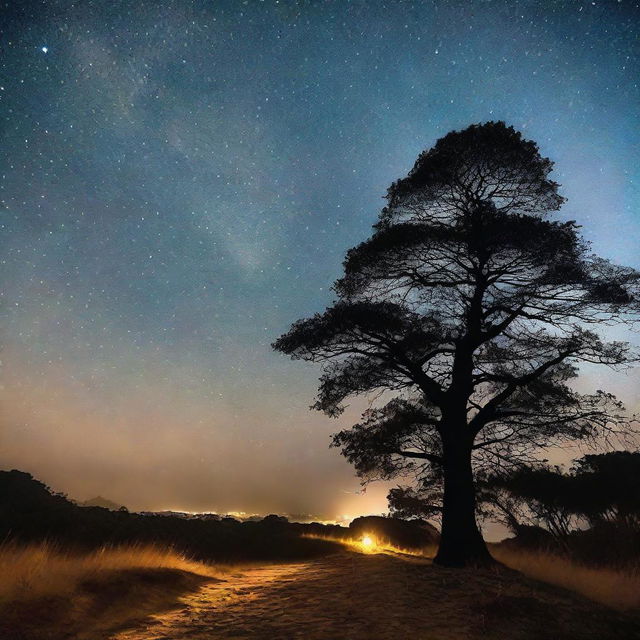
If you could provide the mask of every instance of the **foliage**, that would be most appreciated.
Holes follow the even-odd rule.
[[[518,534],[524,525],[542,526],[558,538],[565,538],[571,533],[586,526],[597,527],[604,525],[614,525],[620,529],[640,531],[640,452],[624,451],[615,451],[607,453],[587,455],[576,461],[569,473],[564,473],[557,467],[522,468],[505,474],[496,474],[486,477],[479,484],[479,494],[481,505],[489,514],[509,527],[514,534]]]
[[[312,524],[287,523],[285,519],[269,517],[257,522],[240,522],[234,519],[186,518],[175,516],[130,513],[97,507],[79,507],[25,473],[14,470],[8,472],[0,471],[0,539],[23,544],[45,541],[57,544],[63,548],[86,552],[105,546],[154,545],[163,548],[170,547],[199,561],[230,563],[302,559],[323,555],[335,551],[335,546],[324,542],[300,537],[304,533],[329,533],[342,528]]]
[[[355,427],[338,432],[333,441],[366,480],[413,475],[421,486],[435,483],[443,487],[443,537],[438,562],[465,565],[464,553],[487,558],[475,526],[471,459],[477,473],[508,471],[533,461],[538,450],[574,441],[594,441],[612,437],[629,426],[621,405],[613,395],[600,391],[583,395],[570,385],[578,375],[580,362],[619,368],[637,359],[625,342],[605,342],[596,330],[604,324],[634,319],[639,309],[640,273],[592,255],[575,222],[558,222],[546,218],[564,202],[550,176],[552,161],[540,156],[536,145],[502,122],[490,122],[448,134],[420,156],[407,177],[392,184],[373,236],[347,253],[344,276],[333,286],[339,298],[328,310],[297,322],[273,344],[275,349],[294,357],[323,364],[316,407],[331,416],[340,415],[349,396],[394,397],[387,405],[369,410]]]
[[[640,530],[640,452],[622,451],[615,451],[604,454],[585,456],[576,462],[572,472],[579,482],[580,496],[575,497],[576,510],[593,525],[605,522],[621,524],[632,529]]]
[[[418,518],[431,519],[438,518],[442,511],[442,495],[440,491],[434,491],[423,486],[418,489],[410,486],[397,487],[390,490],[387,497],[390,511],[394,516],[407,519]]]
[[[518,520],[526,520],[527,524],[543,526],[557,538],[566,537],[577,525],[577,515],[576,501],[578,486],[577,479],[573,476],[563,474],[558,467],[553,468],[522,468],[508,474],[493,476],[483,483],[484,491],[480,494],[483,501],[498,508],[504,515],[503,521],[517,534],[520,527]]]

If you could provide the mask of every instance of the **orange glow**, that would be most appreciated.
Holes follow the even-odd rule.
[[[375,548],[375,543],[374,539],[370,536],[368,535],[364,535],[361,542],[365,550],[372,550],[374,546]]]
[[[428,545],[421,549],[410,549],[393,546],[390,542],[383,539],[379,539],[374,535],[369,533],[357,538],[344,538],[311,534],[302,534],[302,537],[315,539],[319,539],[341,544],[353,551],[366,554],[400,554],[410,556],[432,559],[436,551],[436,547],[432,545]]]

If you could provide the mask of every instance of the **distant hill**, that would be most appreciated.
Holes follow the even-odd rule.
[[[85,507],[99,507],[108,509],[113,511],[117,511],[123,508],[123,506],[116,503],[101,496],[96,497],[85,501],[77,501],[78,506]]]
[[[75,507],[64,494],[55,492],[43,483],[33,478],[30,474],[17,470],[0,471],[0,516],[7,518],[11,516],[24,516],[39,512],[69,512]]]

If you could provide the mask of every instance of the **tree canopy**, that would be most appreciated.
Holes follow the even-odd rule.
[[[343,277],[333,286],[338,299],[324,312],[299,321],[274,343],[274,348],[293,357],[323,364],[316,407],[331,416],[340,415],[348,398],[358,395],[391,399],[385,406],[374,406],[355,427],[337,433],[333,440],[363,478],[389,478],[412,471],[425,487],[434,482],[443,483],[443,533],[437,561],[457,566],[489,560],[476,527],[471,459],[477,470],[504,469],[530,462],[537,450],[573,440],[595,439],[616,432],[625,420],[623,408],[613,395],[599,390],[585,395],[571,386],[583,362],[622,368],[637,359],[627,343],[605,340],[598,331],[605,324],[635,319],[640,307],[640,273],[593,255],[575,223],[548,219],[565,201],[549,176],[553,163],[540,155],[536,144],[501,122],[489,122],[449,133],[419,157],[408,176],[392,184],[372,236],[346,254]]]
[[[557,538],[566,537],[580,526],[596,527],[607,524],[640,532],[640,451],[612,451],[606,453],[585,455],[576,461],[568,474],[559,468],[542,465],[535,467],[524,467],[500,474],[493,474],[482,478],[479,484],[479,497],[481,509],[490,511],[495,519],[502,522],[516,535],[525,526],[543,527]]]

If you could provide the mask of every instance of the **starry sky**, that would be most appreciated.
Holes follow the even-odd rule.
[[[0,185],[3,303],[0,468],[21,468],[73,497],[84,499],[100,494],[135,509],[177,509],[311,514],[328,519],[386,510],[384,485],[357,496],[358,480],[337,451],[328,449],[329,436],[358,416],[358,402],[337,422],[308,409],[315,395],[318,369],[272,352],[269,345],[297,319],[323,309],[332,300],[331,283],[340,273],[344,251],[368,237],[390,182],[405,175],[420,152],[450,130],[493,119],[504,120],[540,144],[541,152],[556,162],[555,176],[568,200],[559,216],[578,220],[597,254],[640,269],[640,72],[640,4],[631,0],[587,1],[287,1],[10,0],[0,3]],[[583,385],[616,391],[632,409],[640,406],[639,375],[587,371]]]

